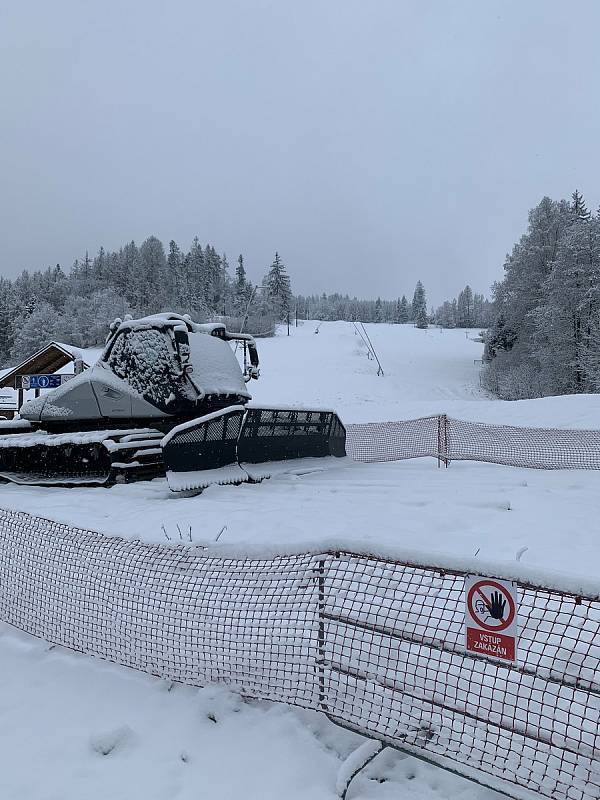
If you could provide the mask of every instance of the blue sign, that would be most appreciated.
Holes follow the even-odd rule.
[[[40,374],[36,375],[22,375],[21,380],[23,389],[47,389],[59,387],[61,385],[62,379],[61,375],[51,374]]]

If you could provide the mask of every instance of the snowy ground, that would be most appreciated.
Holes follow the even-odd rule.
[[[330,724],[323,716],[264,702],[246,702],[222,687],[210,686],[200,690],[164,681],[54,647],[0,624],[0,798],[11,800],[335,800],[336,777],[342,762],[364,739]],[[388,749],[352,784],[347,800],[501,800],[497,794]]]
[[[221,531],[220,543],[274,545],[333,539],[364,545],[375,544],[468,556],[513,561],[518,550],[529,548],[522,558],[524,564],[587,575],[590,563],[600,563],[600,539],[589,532],[589,521],[600,515],[600,473],[583,471],[547,472],[457,461],[448,469],[438,469],[433,458],[383,464],[344,464],[318,474],[279,476],[261,484],[232,487],[213,486],[197,497],[185,498],[171,494],[164,479],[101,490],[0,486],[0,506],[20,509],[112,534],[161,542],[179,537],[178,524],[186,537],[190,528],[194,542],[212,542]],[[366,327],[387,373],[381,378],[350,323],[307,323],[287,335],[259,342],[263,377],[250,385],[256,402],[336,407],[345,422],[411,418],[443,411],[462,419],[540,426],[600,427],[600,396],[578,396],[509,403],[488,398],[478,387],[482,345],[465,336],[465,331],[418,330],[410,326],[372,325]]]
[[[339,760],[361,740],[336,729],[316,716],[265,704],[245,704],[220,689],[172,688],[149,677],[55,649],[6,628],[0,628],[0,768],[3,799],[156,798],[333,798]],[[600,542],[591,523],[600,514],[600,473],[579,471],[546,472],[472,463],[453,463],[449,469],[438,469],[433,459],[387,464],[339,466],[322,473],[274,478],[259,485],[212,487],[193,499],[171,496],[164,480],[104,489],[48,489],[0,485],[0,506],[19,509],[119,535],[165,542],[164,527],[173,540],[191,527],[194,542],[211,541],[220,533],[223,544],[273,546],[335,538],[364,547],[373,544],[512,561],[524,546],[523,564],[584,575],[598,573]],[[443,411],[457,418],[522,425],[599,428],[600,396],[556,398],[510,403],[489,399],[478,387],[482,346],[460,331],[417,330],[408,326],[366,326],[386,372],[381,378],[350,323],[306,323],[286,336],[259,342],[263,378],[252,386],[256,402],[331,406],[337,408],[345,422],[411,418]],[[409,759],[385,756],[353,788],[349,798],[469,798],[491,800],[494,794]]]

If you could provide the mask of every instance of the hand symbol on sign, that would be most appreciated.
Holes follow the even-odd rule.
[[[490,616],[494,619],[502,621],[506,605],[506,601],[500,592],[496,591],[492,593],[490,603],[486,606]]]

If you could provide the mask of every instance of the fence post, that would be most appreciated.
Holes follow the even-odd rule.
[[[318,563],[318,632],[317,637],[318,657],[317,661],[318,673],[319,695],[319,710],[327,711],[325,688],[325,559],[320,559]]]
[[[450,462],[449,453],[449,422],[448,418],[446,414],[443,415],[444,427],[444,453],[446,457],[445,460],[445,467],[448,468]]]
[[[448,454],[448,419],[446,414],[438,415],[438,455],[437,459],[438,463],[438,468],[441,467],[441,462],[444,462],[445,467],[448,467],[449,463]]]

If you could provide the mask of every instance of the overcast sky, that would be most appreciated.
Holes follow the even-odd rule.
[[[600,2],[400,0],[221,0],[81,2],[27,0],[0,5],[0,272],[7,275],[56,263],[69,267],[74,258],[152,235],[188,247],[194,235],[226,252],[231,263],[243,251],[251,277],[259,278],[278,249],[299,292],[341,291],[366,296],[410,294],[419,277],[436,305],[468,283],[483,292],[502,274],[503,257],[526,226],[528,209],[544,195],[567,197],[578,187],[594,209],[600,200]]]

